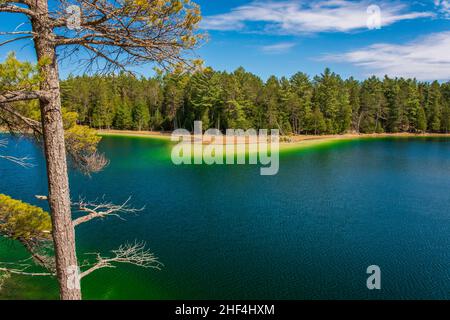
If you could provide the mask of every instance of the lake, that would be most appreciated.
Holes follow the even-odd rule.
[[[450,299],[450,138],[393,138],[338,141],[321,146],[283,152],[280,159],[280,170],[277,176],[259,176],[259,166],[174,166],[170,160],[171,145],[165,141],[145,138],[105,137],[100,146],[112,163],[105,170],[90,178],[71,172],[71,193],[74,200],[81,196],[91,200],[101,197],[119,204],[131,196],[134,207],[146,207],[140,214],[125,216],[126,222],[113,217],[77,226],[77,248],[80,261],[89,257],[82,253],[99,252],[105,253],[123,243],[144,240],[165,266],[161,271],[122,265],[117,268],[99,271],[85,278],[82,283],[84,298],[91,299],[409,299]],[[45,164],[41,150],[27,140],[9,140],[8,154],[33,156],[36,167],[27,170],[1,160],[0,173],[0,192],[34,204],[45,205],[33,196],[46,194]],[[0,293],[0,298],[58,298],[55,280],[13,276]],[[26,258],[26,253],[19,244],[3,239],[0,243],[0,262]],[[381,269],[382,290],[369,291],[366,286],[366,268],[377,264]]]

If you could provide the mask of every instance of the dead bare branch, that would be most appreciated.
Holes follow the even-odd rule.
[[[4,268],[0,268],[0,272],[4,272],[18,275],[35,276],[53,276],[57,275],[53,273],[40,273],[28,272],[24,271],[27,269],[16,269]]]
[[[83,157],[84,164],[84,168],[86,168],[87,169],[89,173],[94,173],[102,171],[105,167],[109,165],[109,161],[105,156],[104,154],[97,152],[95,152],[91,154]]]
[[[24,246],[31,255],[31,259],[39,266],[44,268],[51,273],[56,273],[56,269],[55,260],[53,253],[53,244],[51,240],[45,239],[31,239],[18,238],[17,240],[24,245]]]
[[[29,162],[34,159],[33,158],[27,157],[17,157],[0,155],[0,158],[3,159],[7,160],[16,164],[22,167],[27,168],[31,168],[35,166],[35,164]]]
[[[27,156],[23,157],[17,157],[5,155],[1,155],[0,153],[0,159],[4,159],[14,163],[22,167],[27,168],[31,168],[35,166],[36,165],[30,162],[31,161],[34,159]],[[0,147],[5,147],[7,143],[7,141],[3,139],[3,140],[0,141]]]
[[[121,214],[125,214],[136,213],[141,211],[145,208],[137,209],[129,206],[130,197],[122,204],[118,205],[108,202],[87,202],[81,199],[77,202],[73,203],[72,206],[76,207],[78,212],[86,213],[86,215],[80,217],[74,220],[73,223],[74,227],[86,222],[87,222],[96,218],[104,218],[108,216],[114,216],[122,220],[126,220],[121,217]]]
[[[34,258],[31,258],[33,257],[27,259],[16,262],[0,262],[0,273],[21,275],[32,276],[54,276],[57,274],[54,270],[50,272],[34,272],[26,271],[33,267],[33,265],[26,262]]]
[[[163,267],[163,263],[159,262],[157,257],[147,249],[145,242],[136,242],[133,244],[129,244],[121,245],[118,249],[110,251],[114,257],[103,257],[98,253],[90,254],[96,256],[96,263],[91,264],[89,268],[80,274],[80,279],[99,269],[106,268],[116,268],[115,264],[118,263],[129,264],[145,268],[151,268],[159,270]]]

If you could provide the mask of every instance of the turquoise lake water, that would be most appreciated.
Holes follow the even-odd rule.
[[[165,266],[161,271],[128,266],[98,271],[82,281],[84,299],[400,299],[450,299],[450,139],[369,139],[337,142],[324,146],[281,153],[279,174],[275,176],[260,176],[258,166],[174,166],[170,160],[170,143],[146,138],[106,137],[100,146],[111,162],[106,170],[89,178],[71,172],[71,193],[74,200],[81,196],[91,199],[103,197],[119,204],[132,195],[132,204],[145,210],[122,221],[113,217],[77,227],[77,249],[80,260],[87,258],[83,253],[99,251],[105,253],[123,243],[144,240]],[[30,155],[37,166],[31,169],[24,169],[4,161],[0,162],[0,192],[34,204],[43,205],[33,195],[46,193],[45,165],[41,150],[28,140],[11,140],[4,152],[14,155]],[[58,298],[55,280],[14,276],[6,282],[0,298]],[[27,257],[19,244],[3,239],[0,243],[0,261],[11,261]],[[378,265],[381,269],[382,291],[369,291],[366,286],[368,265]]]

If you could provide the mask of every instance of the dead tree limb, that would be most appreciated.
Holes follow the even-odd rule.
[[[122,220],[124,220],[121,216],[121,214],[125,214],[136,213],[141,211],[145,208],[138,209],[130,207],[129,205],[130,197],[122,204],[118,205],[108,202],[87,202],[82,199],[79,200],[79,202],[73,203],[73,207],[76,207],[78,212],[82,212],[86,214],[74,220],[73,223],[74,227],[86,222],[87,222],[96,218],[104,218],[108,216],[113,216],[117,217]]]
[[[35,276],[55,276],[55,274],[53,273],[42,273],[26,272],[25,269],[19,269],[1,268],[0,266],[0,272],[4,272],[18,275]]]
[[[118,263],[129,264],[145,268],[151,268],[160,270],[163,264],[159,262],[157,257],[148,250],[144,242],[136,242],[133,244],[128,244],[122,245],[117,249],[110,252],[114,255],[111,257],[103,257],[98,253],[91,254],[96,256],[96,262],[90,265],[84,265],[90,267],[79,275],[82,278],[97,270],[104,268],[116,268],[115,264]]]
[[[26,168],[30,168],[35,166],[34,164],[30,162],[33,159],[27,156],[23,157],[17,157],[6,155],[1,155],[0,153],[0,159],[4,159],[8,161],[12,162],[22,167]],[[0,147],[5,147],[7,143],[7,141],[5,140],[0,140]]]
[[[55,276],[55,272],[32,272],[28,271],[32,266],[31,264],[25,263],[27,261],[31,259],[26,259],[21,261],[15,262],[0,262],[0,273],[2,272],[8,274],[24,275],[29,276]]]
[[[31,164],[30,162],[32,159],[33,158],[25,157],[20,157],[8,156],[0,155],[0,158],[3,159],[7,160],[16,164],[22,167],[27,168],[31,168],[35,166],[32,162]]]

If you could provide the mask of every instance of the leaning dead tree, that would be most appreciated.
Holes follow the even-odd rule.
[[[109,71],[134,65],[155,62],[165,67],[188,63],[183,54],[196,46],[201,37],[196,30],[201,17],[199,7],[188,0],[123,0],[119,1],[97,0],[50,1],[46,0],[0,0],[0,12],[20,14],[28,18],[30,27],[25,30],[3,30],[1,35],[6,35],[5,40],[0,42],[0,46],[23,40],[33,40],[38,66],[38,88],[12,88],[0,91],[0,110],[16,117],[17,110],[13,106],[20,101],[39,101],[41,120],[42,137],[46,158],[49,194],[48,199],[52,221],[52,233],[55,252],[56,270],[62,299],[81,299],[81,293],[79,279],[73,279],[73,271],[78,265],[75,247],[75,231],[72,223],[69,184],[67,172],[67,152],[61,108],[58,65],[58,59],[76,57],[77,61],[83,61],[88,68]],[[28,119],[21,119],[22,123],[27,123]]]
[[[56,269],[53,246],[50,240],[51,235],[48,229],[51,224],[49,215],[40,208],[22,202],[0,194],[0,235],[10,239],[18,240],[32,254],[29,259],[16,262],[0,262],[0,276],[2,283],[5,275],[16,275],[36,277],[46,276],[56,276]],[[105,268],[114,268],[119,264],[129,264],[145,268],[160,269],[163,265],[159,262],[157,257],[146,248],[145,242],[136,242],[122,245],[117,249],[111,251],[108,256],[104,256],[100,253],[92,253],[86,254],[97,258],[93,261],[86,260],[80,267],[78,274],[73,274],[72,285],[84,277],[98,270]],[[74,227],[98,218],[102,219],[113,215],[124,221],[126,214],[134,214],[144,210],[134,208],[129,205],[130,197],[123,204],[117,205],[103,200],[90,202],[81,199],[77,202],[72,203],[73,210],[78,217],[71,221]],[[38,271],[34,270],[36,265],[45,271]],[[43,200],[43,195],[38,197]],[[15,223],[20,220],[20,224]]]

